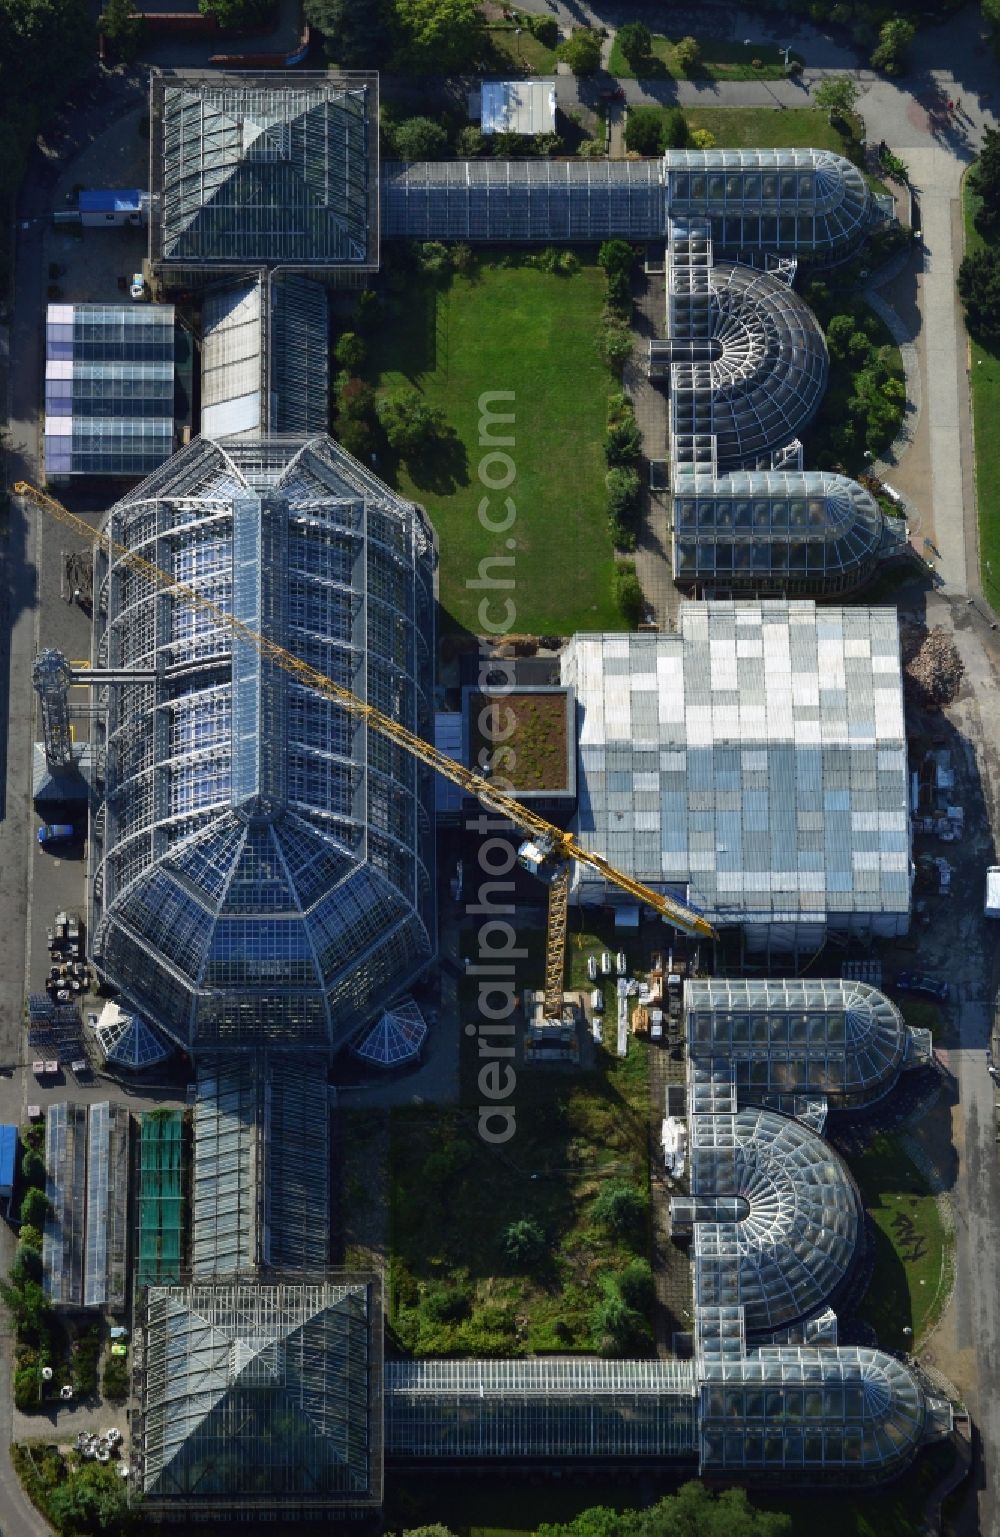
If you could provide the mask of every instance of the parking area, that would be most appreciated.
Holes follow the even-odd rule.
[[[147,246],[146,229],[127,227],[84,229],[78,225],[49,225],[43,239],[43,253],[49,285],[47,297],[72,302],[128,302],[128,286],[132,273],[141,269]],[[148,117],[144,105],[130,109],[101,133],[63,168],[53,163],[52,209],[71,212],[77,205],[77,191],[81,188],[148,188],[148,138],[143,129]]]

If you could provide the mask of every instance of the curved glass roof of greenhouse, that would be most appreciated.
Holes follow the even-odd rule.
[[[294,681],[189,603],[157,595],[123,561],[99,557],[95,575],[101,663],[135,674],[110,692],[105,798],[95,823],[95,961],[129,1003],[183,1045],[296,1042],[338,1046],[424,968],[434,949],[432,789],[425,771],[315,690]],[[328,438],[198,440],[110,511],[111,538],[165,569],[318,669],[426,736],[431,728],[435,549],[424,514],[389,491]]]
[[[689,1052],[693,1059],[716,1058],[734,1067],[737,1088],[755,1098],[765,1093],[816,1092],[847,1100],[867,1101],[889,1091],[914,1051],[910,1032],[896,1007],[877,989],[859,981],[836,979],[763,980],[700,978],[685,982],[685,999]]]
[[[747,1335],[765,1335],[805,1319],[827,1305],[845,1280],[853,1262],[861,1231],[858,1196],[843,1163],[824,1140],[802,1123],[771,1110],[748,1107],[731,1114],[692,1116],[691,1190],[700,1209],[695,1219],[696,1294],[700,1308],[732,1304],[742,1308]],[[725,1202],[715,1215],[721,1220],[704,1220],[705,1200],[715,1197]]]
[[[824,471],[735,471],[720,477],[680,470],[674,483],[674,571],[679,580],[723,580],[744,571],[757,576],[832,578],[844,585],[863,580],[885,545],[895,544],[881,509],[866,489],[848,477]]]
[[[669,217],[710,219],[716,243],[728,249],[757,248],[802,254],[840,254],[858,243],[872,218],[873,199],[861,171],[843,156],[815,148],[743,149],[719,148],[704,150],[669,150],[664,157]]]
[[[710,315],[711,358],[709,369],[718,469],[723,470],[739,467],[790,442],[808,424],[821,402],[828,376],[828,356],[822,329],[809,307],[780,277],[739,264],[719,263],[712,268]]]

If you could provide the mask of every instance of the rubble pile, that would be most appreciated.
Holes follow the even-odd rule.
[[[928,631],[924,626],[908,625],[901,630],[901,647],[904,675],[904,686],[908,703],[931,709],[938,709],[952,702],[958,693],[964,669],[953,640],[940,626]]]

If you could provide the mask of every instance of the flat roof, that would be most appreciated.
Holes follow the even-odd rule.
[[[554,131],[556,104],[556,82],[551,79],[538,80],[484,81],[481,88],[481,132],[489,135],[506,132],[528,136]]]

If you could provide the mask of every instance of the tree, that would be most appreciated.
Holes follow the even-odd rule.
[[[408,385],[387,392],[377,397],[376,416],[390,446],[403,456],[415,454],[427,446],[430,441],[441,434],[445,425],[443,413],[429,404],[418,390]]]
[[[965,255],[959,270],[958,290],[964,306],[967,326],[970,332],[986,345],[993,348],[1000,347],[1000,252],[989,248],[983,248]]]
[[[395,151],[400,158],[406,160],[435,160],[445,157],[448,145],[448,137],[445,128],[427,117],[417,116],[402,121],[391,130],[391,139]]]
[[[578,27],[573,29],[570,35],[560,46],[558,52],[561,59],[568,64],[574,75],[587,76],[594,74],[600,66],[601,46],[601,37],[595,30],[584,27]]]
[[[44,1192],[36,1187],[31,1187],[26,1192],[21,1204],[19,1217],[22,1224],[29,1224],[37,1228],[42,1227],[50,1210],[50,1204]]]
[[[114,1465],[92,1462],[73,1470],[70,1476],[47,1492],[48,1511],[56,1527],[63,1533],[84,1533],[114,1528],[125,1512],[125,1486]]]
[[[618,466],[609,470],[605,476],[608,499],[608,516],[615,520],[625,522],[634,516],[639,503],[640,493],[640,478],[638,472],[632,467]]]
[[[344,368],[354,373],[363,366],[367,356],[367,348],[365,342],[355,332],[347,331],[342,334],[335,345],[334,354],[337,361]]]
[[[46,1175],[44,1158],[36,1149],[25,1149],[22,1159],[22,1172],[25,1179],[29,1184],[44,1187]]]
[[[878,43],[871,56],[871,67],[881,70],[888,75],[893,76],[904,73],[908,61],[907,53],[916,31],[913,23],[901,17],[896,17],[885,22],[881,27]]]
[[[503,1235],[503,1248],[508,1258],[516,1264],[524,1266],[530,1266],[537,1263],[545,1253],[546,1243],[544,1231],[534,1219],[521,1219],[509,1224]]]
[[[986,128],[979,158],[968,175],[970,188],[980,200],[980,206],[976,214],[976,226],[986,235],[992,235],[1000,225],[1000,131]]]
[[[629,112],[626,123],[625,134],[625,145],[627,149],[641,155],[656,156],[661,155],[665,147],[665,131],[664,116],[660,109],[653,107],[638,107]]]
[[[204,15],[214,17],[222,29],[241,30],[257,26],[266,18],[271,10],[271,0],[199,0],[199,10]]]
[[[348,378],[336,393],[338,420],[363,421],[372,421],[375,413],[375,391],[366,381],[352,376]]]
[[[675,45],[674,52],[675,61],[685,74],[690,74],[700,64],[701,54],[700,45],[693,36],[685,36]]]
[[[327,58],[345,68],[372,68],[386,62],[390,43],[390,27],[386,0],[369,0],[361,6],[354,0],[305,0],[304,11],[306,20],[324,35]]]
[[[0,1278],[0,1299],[9,1311],[19,1332],[38,1334],[46,1328],[51,1314],[50,1306],[41,1286],[37,1281],[26,1278],[16,1283],[7,1278]]]
[[[40,1252],[43,1244],[43,1235],[39,1227],[26,1223],[22,1223],[19,1233],[19,1244],[28,1249]]]
[[[635,70],[650,58],[652,47],[652,37],[648,28],[640,22],[630,22],[619,28],[616,35],[620,50],[631,67]]]
[[[840,360],[846,357],[851,337],[855,330],[855,320],[852,314],[838,313],[831,318],[826,328],[826,341],[830,356],[836,360]]]
[[[462,71],[474,62],[481,40],[481,18],[477,0],[393,0],[391,27],[394,44],[394,62],[398,71],[413,74],[448,74]]]
[[[598,337],[600,351],[605,361],[612,370],[618,373],[631,356],[633,349],[633,337],[627,324],[620,320],[609,320]]]
[[[790,1537],[792,1522],[789,1515],[753,1509],[745,1490],[733,1488],[718,1493],[710,1492],[699,1482],[691,1481],[647,1510],[618,1512],[605,1507],[590,1508],[565,1525],[540,1525],[536,1537],[668,1537],[748,1537]]]
[[[628,1306],[641,1312],[648,1312],[653,1305],[654,1295],[654,1286],[652,1269],[647,1259],[636,1258],[629,1263],[617,1278],[617,1284],[620,1295]]]
[[[816,89],[814,95],[815,104],[827,112],[830,123],[836,118],[844,119],[854,111],[860,92],[859,87],[848,74],[826,78]]]
[[[105,37],[111,42],[118,57],[127,62],[134,58],[142,38],[144,27],[143,17],[134,10],[134,0],[107,0],[99,25]]]
[[[646,1204],[643,1193],[634,1186],[621,1181],[608,1181],[602,1188],[594,1202],[592,1209],[594,1220],[614,1233],[622,1236],[635,1233],[640,1226],[645,1214]]]
[[[473,125],[467,125],[459,131],[457,142],[458,154],[464,158],[474,158],[479,156],[484,152],[485,142],[481,129]]]

